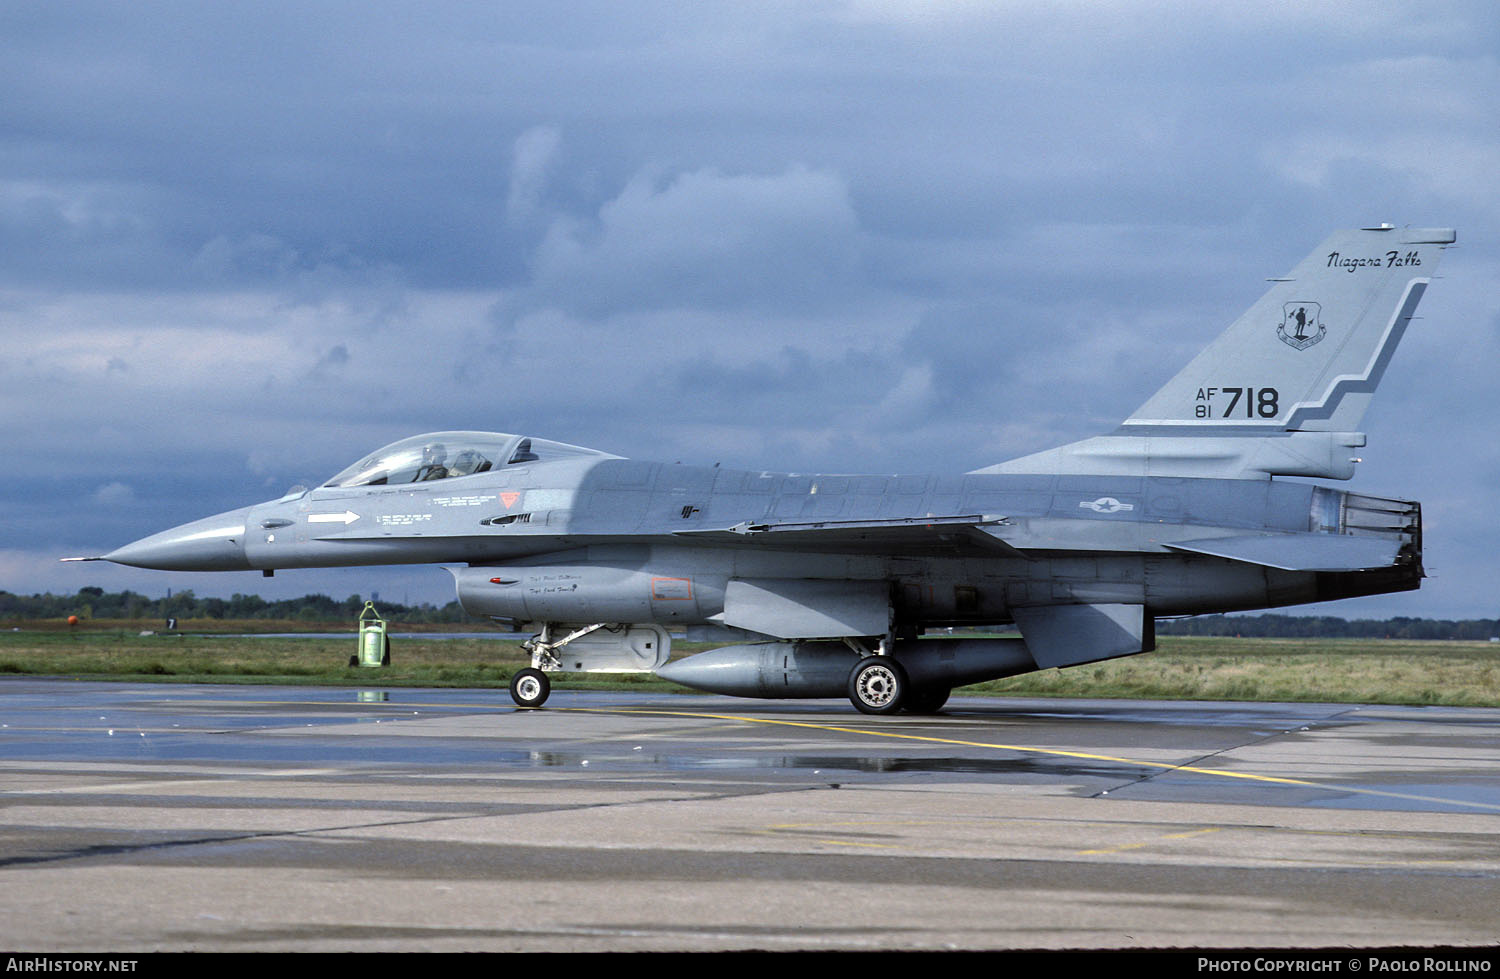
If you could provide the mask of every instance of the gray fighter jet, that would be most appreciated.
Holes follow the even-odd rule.
[[[118,565],[185,571],[300,568],[429,562],[449,564],[464,609],[530,631],[531,667],[517,672],[510,693],[522,707],[544,704],[552,671],[653,672],[691,687],[732,695],[775,698],[849,697],[863,713],[936,712],[955,686],[1042,669],[1073,666],[1152,650],[1156,617],[1273,607],[1414,589],[1422,578],[1420,505],[1332,489],[1285,477],[1349,479],[1365,441],[1359,422],[1454,231],[1383,226],[1333,234],[1112,433],[1022,458],[952,475],[796,474],[638,461],[537,437],[463,430],[422,435],[381,448],[320,486],[167,530],[102,555]],[[1020,637],[954,638],[934,631],[1011,623]],[[669,663],[672,635],[729,644]]]

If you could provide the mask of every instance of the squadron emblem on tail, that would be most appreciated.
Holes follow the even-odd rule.
[[[1291,302],[1283,305],[1283,318],[1277,329],[1277,334],[1282,341],[1298,350],[1303,350],[1320,342],[1326,334],[1326,327],[1319,318],[1321,304],[1314,302]]]

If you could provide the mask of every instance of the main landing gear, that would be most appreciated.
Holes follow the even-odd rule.
[[[888,655],[873,655],[861,659],[851,670],[847,685],[847,693],[854,706],[863,713],[874,715],[893,714],[903,710],[916,714],[930,714],[939,712],[949,698],[951,688],[944,686],[913,687],[900,663]]]
[[[851,670],[847,685],[847,693],[854,706],[863,713],[875,715],[892,714],[900,710],[909,692],[909,682],[905,672],[899,663],[889,656],[868,656],[858,662]]]
[[[944,686],[933,687],[913,690],[904,702],[903,707],[907,712],[915,714],[934,714],[940,711],[947,701],[952,689]]]

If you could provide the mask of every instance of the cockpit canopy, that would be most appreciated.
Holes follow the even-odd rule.
[[[342,471],[324,485],[330,488],[404,484],[463,477],[527,463],[541,463],[571,458],[617,458],[599,451],[548,440],[501,433],[456,431],[424,434],[390,444]]]

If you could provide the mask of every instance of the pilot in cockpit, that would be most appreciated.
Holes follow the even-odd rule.
[[[446,465],[446,450],[444,445],[440,443],[433,443],[424,447],[422,463],[415,478],[415,482],[435,480],[446,478],[451,474]]]

